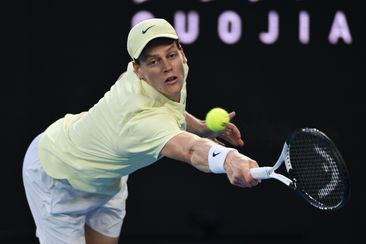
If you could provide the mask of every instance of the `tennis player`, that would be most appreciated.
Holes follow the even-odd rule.
[[[233,148],[226,147],[217,142],[216,137],[223,139],[234,146],[244,146],[240,130],[231,122],[222,133],[210,132],[203,121],[186,112],[186,79],[188,72],[187,60],[174,29],[165,19],[149,19],[134,26],[130,31],[127,42],[127,50],[132,59],[125,71],[107,93],[90,110],[76,114],[67,114],[52,124],[32,141],[26,153],[23,168],[23,179],[27,199],[37,228],[36,233],[40,242],[46,244],[117,243],[125,214],[125,204],[127,196],[127,179],[129,174],[155,162],[164,156],[190,164],[203,172],[226,173],[231,184],[243,187],[250,187],[259,183],[249,174],[249,168],[258,167],[256,162]],[[231,119],[236,115],[232,111]]]

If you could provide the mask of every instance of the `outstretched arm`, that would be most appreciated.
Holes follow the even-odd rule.
[[[210,157],[209,153],[211,148],[215,148],[222,149],[222,156],[227,148],[218,146],[218,144],[211,140],[203,138],[189,132],[182,132],[170,140],[163,148],[162,153],[164,156],[189,163],[198,169],[204,172],[212,172],[212,154],[211,157],[211,170],[209,165]],[[257,162],[235,150],[230,150],[223,159],[223,167],[226,172],[229,179],[232,184],[242,187],[250,187],[255,185],[259,182],[251,176],[249,169],[253,167],[258,167]]]

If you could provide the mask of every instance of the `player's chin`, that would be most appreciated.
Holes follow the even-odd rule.
[[[182,90],[183,84],[184,83],[178,80],[174,81],[176,82],[168,83],[166,83],[165,86],[168,92],[171,93],[178,93]]]

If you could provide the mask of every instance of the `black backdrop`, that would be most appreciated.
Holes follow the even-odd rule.
[[[173,23],[177,10],[186,13],[194,10],[199,17],[200,33],[194,43],[184,45],[190,67],[187,110],[201,118],[215,105],[238,112],[234,122],[241,128],[246,144],[240,151],[255,159],[262,165],[271,165],[277,158],[285,138],[292,130],[304,127],[316,127],[330,136],[338,146],[348,165],[352,180],[351,198],[346,207],[334,213],[324,213],[309,206],[278,182],[265,182],[253,189],[243,189],[231,186],[225,176],[202,173],[185,164],[168,159],[164,159],[130,176],[126,218],[123,228],[122,241],[141,239],[168,241],[184,239],[191,243],[195,240],[236,240],[241,243],[267,242],[271,239],[292,243],[313,243],[323,241],[338,243],[354,243],[357,237],[362,238],[361,221],[365,217],[363,191],[363,132],[361,120],[365,113],[362,96],[361,83],[365,78],[365,19],[362,7],[350,1],[148,1],[119,1],[1,1],[2,71],[1,79],[2,129],[1,149],[2,155],[0,243],[33,238],[34,226],[25,198],[21,177],[21,164],[27,146],[33,138],[55,120],[67,113],[77,113],[88,109],[106,92],[126,66],[129,59],[126,50],[126,40],[133,16],[144,9],[157,17],[165,18]],[[235,11],[242,21],[242,35],[236,44],[225,44],[217,33],[219,15],[227,10]],[[328,39],[335,16],[339,10],[345,16],[353,43],[346,43],[342,38],[334,45]],[[274,10],[279,17],[279,37],[272,45],[266,45],[260,39],[258,35],[268,29],[268,14]],[[298,39],[300,11],[306,11],[310,19],[310,43],[302,44]]]

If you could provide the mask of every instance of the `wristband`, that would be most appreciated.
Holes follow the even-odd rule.
[[[227,154],[231,151],[237,151],[236,149],[222,146],[220,145],[215,145],[211,147],[208,154],[208,164],[210,171],[217,174],[222,173],[226,173],[225,169],[224,168],[224,164]]]

